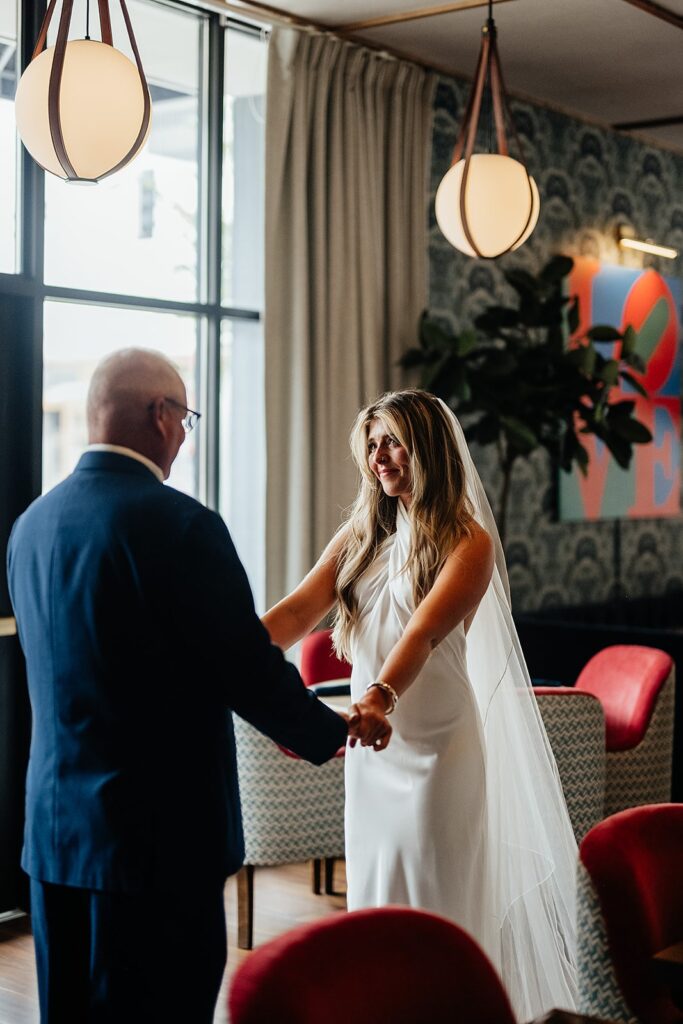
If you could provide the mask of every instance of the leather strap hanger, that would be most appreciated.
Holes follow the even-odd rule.
[[[509,153],[506,130],[506,121],[510,127],[521,159],[523,151],[507,98],[497,45],[497,34],[492,15],[492,4],[489,0],[489,16],[482,32],[482,42],[473,84],[460,130],[453,152],[451,167],[464,158],[464,166],[459,195],[460,216],[465,237],[477,257],[484,258],[471,233],[466,210],[467,185],[480,116],[483,94],[488,79],[490,85],[492,114],[495,127],[497,150],[498,154],[508,157]],[[533,191],[530,177],[524,161],[520,159],[526,174],[530,195],[529,214],[523,228],[511,244],[510,249],[522,238],[530,223],[533,210]]]
[[[101,36],[102,42],[108,45],[113,45],[111,21],[108,0],[98,0],[98,6],[101,30]]]
[[[59,24],[48,88],[48,118],[51,136],[57,158],[67,180],[81,180],[69,157],[63,136],[60,109],[60,96],[66,50],[73,8],[73,0],[62,0],[63,4]],[[135,59],[143,91],[144,105],[140,129],[133,145],[116,166],[100,176],[99,180],[114,173],[126,165],[138,150],[148,131],[151,115],[151,104],[148,86],[125,0],[119,0],[129,39]],[[98,0],[98,7],[102,44],[113,46],[113,42],[109,0]],[[58,0],[50,0],[41,27],[31,60],[35,59],[45,50],[49,28]]]
[[[73,6],[73,0],[63,0],[63,4],[49,81],[48,100],[48,118],[52,140],[58,160],[67,177],[73,180],[79,177],[68,156],[63,136],[60,112],[60,98],[61,86],[68,34]]]
[[[123,159],[113,168],[101,176],[101,178],[107,177],[125,166],[138,150],[146,135],[149,127],[151,115],[151,101],[149,91],[140,56],[125,0],[120,0],[121,9],[127,29],[128,35],[136,62],[143,92],[144,106],[141,127],[135,141]],[[108,5],[108,0],[99,0],[100,4]]]

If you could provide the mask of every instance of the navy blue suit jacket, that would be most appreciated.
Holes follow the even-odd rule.
[[[71,477],[34,502],[15,524],[7,553],[10,591],[27,666],[34,725],[27,782],[27,817],[22,865],[29,875],[43,881],[102,890],[129,891],[219,884],[242,864],[243,844],[232,722],[229,707],[266,734],[315,763],[324,762],[345,742],[346,724],[305,689],[296,670],[271,643],[256,614],[246,576],[222,519],[193,499],[160,483],[145,466],[124,454],[86,451]]]

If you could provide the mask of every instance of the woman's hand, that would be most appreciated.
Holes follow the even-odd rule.
[[[362,746],[371,746],[375,751],[380,751],[386,748],[391,738],[392,728],[386,717],[387,699],[385,694],[377,688],[373,688],[364,694],[363,698],[349,708],[349,728],[350,746],[354,747],[359,739]]]

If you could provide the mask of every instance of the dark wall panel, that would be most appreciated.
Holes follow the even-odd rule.
[[[40,477],[41,383],[39,340],[39,313],[32,297],[0,295],[0,561],[0,623],[5,631],[12,613],[8,592],[5,568],[7,543],[14,520],[38,493]],[[25,904],[25,884],[19,866],[23,820],[24,784],[30,732],[30,713],[21,650],[16,636],[0,634],[0,913]]]

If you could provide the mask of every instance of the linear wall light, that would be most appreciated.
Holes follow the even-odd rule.
[[[618,243],[621,248],[635,250],[657,256],[669,259],[673,259],[677,258],[679,254],[677,250],[671,247],[659,245],[649,240],[642,240],[635,238],[633,230],[621,224],[617,230],[617,235]]]

